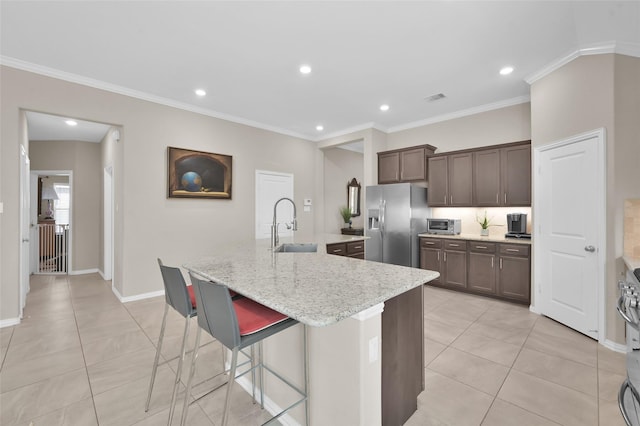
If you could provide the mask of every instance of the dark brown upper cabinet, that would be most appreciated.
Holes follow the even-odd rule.
[[[430,206],[471,206],[473,201],[472,179],[473,161],[472,153],[459,153],[428,158],[428,178],[429,186],[428,197]]]
[[[429,180],[429,205],[434,207],[451,206],[493,207],[500,206],[531,206],[531,151],[530,140],[508,144],[439,154],[428,159]]]
[[[430,145],[423,145],[421,146],[382,152],[378,152],[378,184],[384,184],[406,182],[418,182],[427,180],[427,169],[426,158],[434,153],[437,148]]]

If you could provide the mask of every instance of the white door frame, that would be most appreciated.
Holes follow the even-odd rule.
[[[19,273],[20,291],[19,308],[19,318],[23,318],[23,310],[26,304],[26,299],[27,295],[30,290],[30,278],[31,244],[30,209],[30,160],[26,148],[20,144],[20,236]]]
[[[103,172],[103,195],[104,201],[103,206],[104,210],[103,215],[103,257],[103,279],[107,281],[112,279],[113,275],[113,261],[114,257],[113,248],[113,179],[113,169],[112,165],[108,165]]]
[[[606,309],[606,255],[607,251],[606,240],[606,165],[607,161],[606,150],[606,132],[604,128],[600,128],[580,134],[545,145],[534,148],[534,160],[533,164],[534,178],[537,181],[540,172],[541,156],[543,152],[586,140],[596,138],[598,163],[594,172],[598,176],[595,190],[599,198],[599,207],[596,212],[598,218],[595,226],[598,240],[596,258],[598,263],[596,304],[598,312],[598,342],[604,344],[606,337],[605,317]],[[532,311],[545,313],[544,299],[542,297],[542,284],[540,279],[543,275],[542,270],[544,266],[538,259],[543,259],[543,254],[548,248],[543,246],[540,224],[535,222],[532,231],[534,240],[539,242],[534,245],[534,258],[535,302],[536,306],[532,306]],[[540,218],[545,207],[543,201],[545,196],[540,185],[535,184],[534,189],[533,219]]]

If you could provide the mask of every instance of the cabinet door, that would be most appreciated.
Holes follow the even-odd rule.
[[[527,257],[516,257],[500,256],[499,261],[498,286],[498,295],[507,298],[528,303],[530,302],[530,259]]]
[[[481,151],[473,153],[473,185],[474,205],[483,207],[500,206],[500,149],[494,149],[492,150]]]
[[[400,181],[404,182],[411,181],[422,181],[426,180],[426,161],[424,148],[420,148],[416,149],[413,149],[400,152]]]
[[[399,182],[400,174],[399,175],[400,169],[399,171],[400,164],[398,151],[393,153],[386,153],[378,154],[378,184],[391,183],[395,183]]]
[[[487,294],[496,294],[496,262],[495,255],[486,253],[469,252],[468,269],[468,289]]]
[[[525,145],[506,148],[501,149],[501,173],[502,197],[501,204],[507,206],[531,206],[531,149],[530,145]]]
[[[452,155],[448,156],[448,172],[449,206],[471,206],[473,203],[472,191],[473,165],[473,157],[472,153]]]
[[[467,288],[467,252],[444,250],[444,284],[454,288]]]
[[[347,254],[347,248],[346,243],[336,243],[332,244],[327,244],[326,246],[327,254],[332,254],[342,256],[346,256]]]
[[[424,247],[420,249],[420,268],[439,272],[441,275],[440,277],[429,282],[435,284],[442,284],[442,277],[441,262],[442,254],[440,249],[424,248]]]
[[[440,157],[432,157],[428,158],[428,189],[427,194],[429,206],[433,207],[438,206],[447,206],[448,180],[448,165],[446,156],[442,156]]]

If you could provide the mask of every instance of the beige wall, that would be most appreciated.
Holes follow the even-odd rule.
[[[32,169],[37,170],[69,170],[73,172],[71,210],[72,230],[72,251],[71,266],[73,271],[96,270],[99,266],[99,249],[101,229],[100,224],[100,210],[102,189],[101,184],[101,149],[100,144],[95,143],[72,141],[30,141],[29,155]]]
[[[394,149],[425,144],[429,144],[438,148],[437,153],[526,140],[531,139],[530,103],[524,103],[516,105],[414,128],[387,134],[387,149]]]
[[[623,250],[622,234],[624,199],[639,197],[640,170],[637,165],[640,142],[639,136],[640,98],[640,59],[609,54],[580,57],[531,85],[532,143],[533,147],[542,146],[578,134],[600,128],[606,128],[607,205],[606,210],[606,286],[605,315],[607,339],[620,343],[625,342],[622,321],[615,312],[614,303],[617,296],[616,281],[622,272],[623,264],[621,258]],[[535,189],[536,178],[534,173],[533,184]]]
[[[255,169],[294,173],[295,202],[301,207],[303,198],[319,199],[322,194],[315,194],[316,144],[307,141],[137,99],[2,66],[1,104],[0,198],[4,203],[4,213],[0,215],[0,234],[2,255],[0,270],[0,319],[17,318],[18,314],[19,178],[19,142],[24,133],[19,124],[21,109],[50,113],[116,125],[121,129],[121,140],[113,146],[116,229],[114,287],[125,297],[138,295],[163,289],[155,257],[162,257],[167,264],[179,265],[205,253],[214,246],[240,239],[252,239],[254,235],[255,192]],[[166,199],[166,146],[173,146],[233,155],[233,200]],[[315,220],[313,210],[299,215],[299,224],[302,229],[314,232]]]
[[[343,220],[339,213],[339,208],[347,205],[347,185],[354,177],[362,187],[363,179],[363,154],[338,148],[330,148],[324,150],[324,174],[325,178],[324,191],[324,203],[325,231],[329,233],[339,233],[343,225]],[[364,219],[364,207],[363,200],[364,186],[361,189],[361,215],[352,218],[352,227],[363,227]]]

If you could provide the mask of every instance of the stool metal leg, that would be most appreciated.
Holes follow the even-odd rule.
[[[264,380],[263,357],[263,350],[262,341],[258,342],[258,360],[259,364],[260,382],[261,405],[261,408],[264,409]]]
[[[191,363],[184,400],[181,421],[181,426],[185,426],[188,410],[189,404],[189,400],[191,393],[192,381],[193,381],[200,344],[201,330],[202,330],[199,326],[196,333],[196,338],[192,361]]]
[[[186,316],[185,319],[185,325],[182,342],[181,353],[180,360],[179,358],[176,374],[176,379],[174,383],[170,408],[168,422],[168,426],[171,426],[173,416],[174,412],[178,388],[181,381],[182,368],[185,356],[188,337],[189,333],[189,329],[190,317]]]
[[[304,373],[304,390],[306,399],[305,402],[305,414],[306,426],[310,426],[310,418],[309,395],[309,378],[308,365],[309,361],[308,358],[308,349],[307,326],[304,324],[302,324],[303,330],[303,351]]]
[[[256,366],[255,361],[255,349],[254,345],[251,345],[250,351],[251,357],[251,373],[252,377],[251,381],[252,385],[252,391],[253,405],[257,402],[256,398],[256,394],[255,367]]]
[[[238,356],[239,348],[235,347],[232,351],[232,358],[231,365],[230,374],[225,402],[224,410],[223,415],[221,426],[226,426],[228,420],[229,406],[233,384],[235,382],[235,378]]]
[[[145,412],[148,412],[153,388],[157,371],[158,364],[162,346],[165,330],[166,322],[169,306],[169,305],[165,303],[164,313],[159,337],[157,347],[155,358],[152,371],[148,393],[148,395],[145,406]]]

